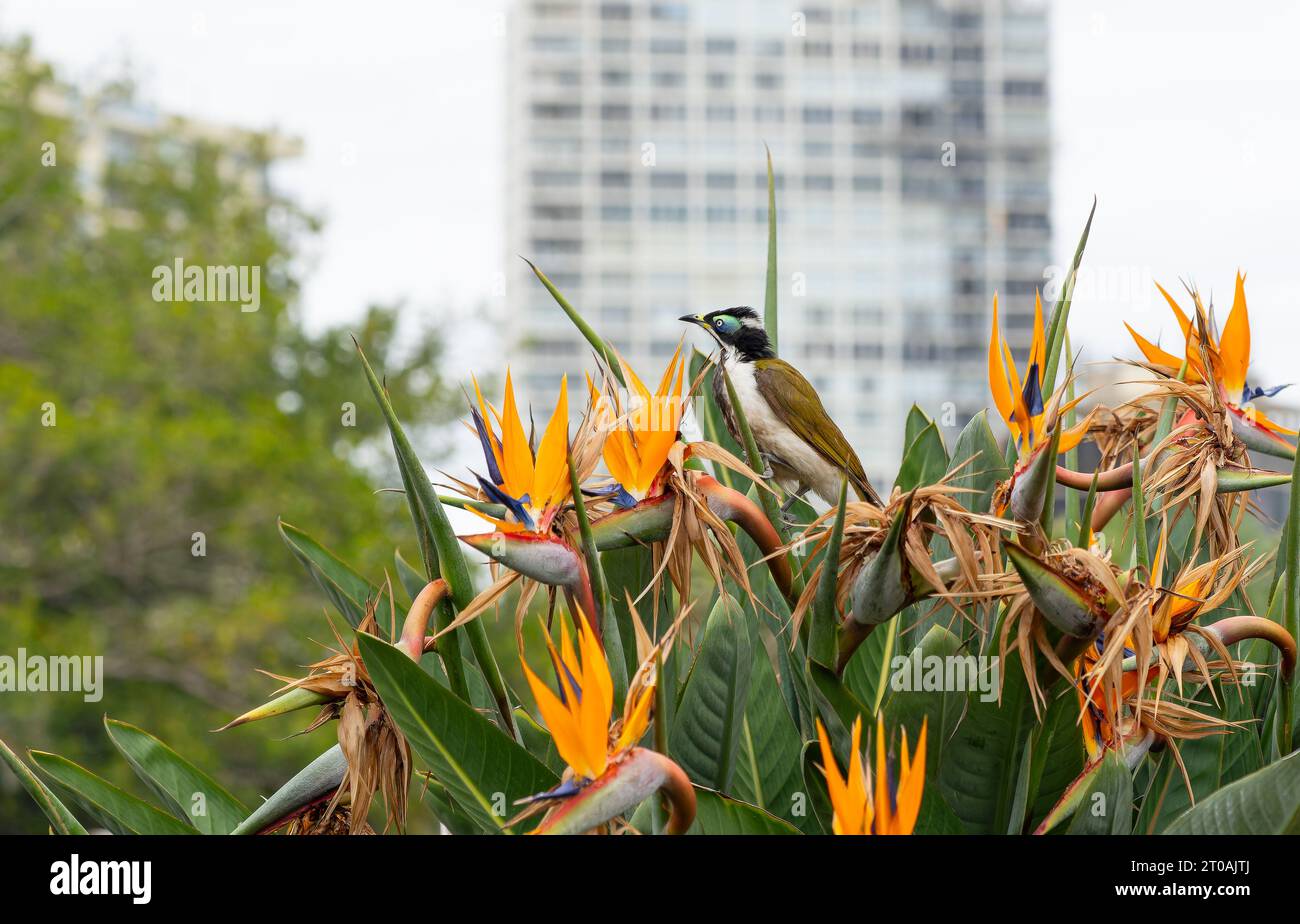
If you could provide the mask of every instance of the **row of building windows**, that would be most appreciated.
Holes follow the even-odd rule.
[[[782,123],[788,120],[812,128],[827,128],[837,123],[863,128],[882,127],[886,122],[884,109],[874,107],[839,108],[828,105],[787,106],[777,103],[759,103],[749,111],[756,122]],[[734,123],[746,110],[729,102],[707,102],[701,106],[689,106],[682,101],[657,102],[641,105],[621,101],[604,102],[593,108],[602,122],[628,122],[639,112],[656,122],[684,122],[695,111],[708,122]],[[950,106],[923,104],[904,104],[898,111],[899,124],[904,129],[931,129],[943,127],[983,129],[985,114],[982,102],[966,101]],[[583,104],[575,102],[538,101],[531,105],[531,116],[541,122],[569,122],[581,119],[585,113]]]
[[[890,57],[905,68],[934,66],[951,63],[955,65],[981,65],[985,59],[985,47],[979,42],[904,41],[889,47],[895,54]],[[848,38],[838,41],[804,38],[791,39],[792,54],[812,61],[827,61],[839,54],[858,62],[883,60],[885,47],[879,40],[866,38]],[[644,48],[652,55],[666,57],[684,57],[692,50],[687,39],[673,36],[652,36],[634,43],[630,38],[607,36],[599,40],[598,49],[604,55],[627,55]],[[534,51],[558,55],[578,55],[584,52],[581,38],[568,34],[537,34],[530,39],[530,46]],[[694,48],[718,64],[735,52],[735,40],[705,39]],[[786,43],[782,40],[756,42],[754,49],[760,58],[780,58],[785,55]],[[730,51],[718,50],[730,46]]]

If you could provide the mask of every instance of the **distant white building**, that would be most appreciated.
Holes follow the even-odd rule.
[[[1012,0],[686,0],[682,2],[518,0],[509,19],[506,352],[530,398],[550,400],[560,374],[590,366],[590,351],[518,255],[533,259],[583,314],[637,366],[656,376],[684,330],[679,314],[741,304],[763,307],[767,220],[764,142],[772,149],[778,181],[781,354],[809,376],[877,482],[889,483],[900,456],[904,416],[913,402],[959,426],[987,403],[986,354],[992,293],[999,289],[1005,328],[1013,344],[1027,343],[1035,286],[1042,286],[1051,244],[1048,17],[1043,3]]]

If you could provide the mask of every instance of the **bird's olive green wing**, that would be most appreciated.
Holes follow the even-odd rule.
[[[778,358],[764,358],[754,362],[755,385],[777,417],[802,439],[815,448],[824,459],[846,472],[859,497],[877,504],[881,502],[868,480],[858,457],[839,428],[830,417],[812,385],[790,364]]]

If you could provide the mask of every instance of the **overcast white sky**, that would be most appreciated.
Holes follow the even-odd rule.
[[[39,51],[73,80],[105,79],[129,61],[145,96],[165,109],[258,127],[274,126],[303,138],[306,154],[283,174],[285,183],[328,220],[304,299],[309,318],[316,323],[353,318],[368,301],[404,298],[419,310],[454,305],[453,319],[471,317],[476,297],[488,293],[502,257],[502,0],[416,4],[374,0],[360,5],[288,0],[176,2],[172,0],[0,0],[0,31],[32,33]],[[1153,275],[1169,288],[1191,278],[1224,302],[1237,266],[1248,271],[1257,378],[1262,383],[1294,380],[1299,272],[1295,218],[1300,209],[1294,159],[1300,148],[1300,72],[1293,40],[1300,31],[1300,11],[1291,3],[1097,0],[1054,4],[1055,250],[1065,262],[1095,192],[1101,199],[1071,328],[1092,359],[1129,349],[1119,318],[1137,320],[1144,332],[1167,334],[1172,324],[1149,282]]]

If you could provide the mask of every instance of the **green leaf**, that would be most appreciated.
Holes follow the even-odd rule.
[[[693,835],[794,835],[800,833],[795,827],[755,806],[729,798],[719,792],[696,786],[697,810],[696,818],[688,834]]]
[[[191,764],[158,738],[134,726],[105,716],[104,721],[109,738],[137,774],[163,801],[178,818],[192,825],[205,834],[228,834],[250,813],[242,804],[211,777]]]
[[[7,764],[50,823],[51,831],[56,834],[69,835],[82,835],[88,832],[49,788],[35,775],[7,745],[4,741],[0,739],[0,758]]]
[[[810,658],[829,669],[835,669],[838,654],[837,639],[837,629],[840,619],[836,603],[839,559],[845,524],[847,492],[847,480],[842,477],[836,515],[827,545],[822,560],[822,565],[810,616],[811,620],[808,648]]]
[[[904,611],[904,616],[892,619],[877,627],[852,655],[842,674],[842,682],[849,691],[867,710],[868,715],[872,715],[883,700],[889,684],[890,667],[896,649],[898,626],[909,611]]]
[[[358,632],[357,639],[363,661],[383,701],[417,757],[445,787],[458,806],[486,832],[501,831],[517,800],[548,790],[559,782],[556,775],[495,725],[426,674],[401,651],[372,636]]]
[[[436,554],[436,563],[429,554],[426,561],[429,581],[441,576],[447,581],[452,599],[457,609],[466,609],[475,597],[473,580],[450,521],[389,400],[387,393],[358,344],[357,349],[368,383],[380,407],[388,427],[413,519],[423,545],[430,541]],[[475,619],[462,627],[494,699],[502,726],[513,734],[512,709],[499,668],[490,647],[482,621]],[[461,630],[442,636],[440,649],[449,678],[454,684],[463,671],[457,644],[453,639]],[[439,627],[445,624],[446,607],[440,607]]]
[[[399,582],[409,597],[414,600],[427,584],[426,578],[416,569],[403,558],[399,551],[395,549],[394,554],[395,569]]]
[[[670,754],[696,783],[728,792],[737,762],[753,664],[753,650],[748,613],[729,596],[718,601],[708,618],[697,657],[676,712],[670,735]]]
[[[298,528],[279,520],[277,525],[282,538],[341,615],[355,628],[365,616],[367,601],[381,598],[381,591],[322,545]],[[380,604],[386,607],[386,600],[380,600]]]
[[[1133,829],[1133,783],[1132,772],[1117,752],[1109,750],[1099,763],[1097,773],[1093,775],[1081,797],[1068,830],[1070,834],[1096,835],[1131,834]]]
[[[197,834],[196,829],[176,819],[148,803],[128,793],[66,758],[48,752],[30,751],[29,758],[35,766],[78,804],[99,824],[116,834]]]
[[[572,306],[559,290],[540,269],[527,258],[523,258],[538,279],[544,286],[579,331],[585,337],[620,383],[626,386],[620,364],[615,353],[598,333]]]
[[[1047,358],[1043,380],[1043,394],[1045,398],[1053,393],[1055,389],[1057,373],[1076,281],[1077,273],[1089,235],[1097,204],[1095,198],[1088,218],[1076,248],[1070,268],[1061,288],[1061,292],[1051,316],[1046,336]]]
[[[711,789],[696,786],[696,817],[687,835],[796,835],[800,833],[796,828],[756,806],[730,798]],[[630,819],[631,825],[639,831],[658,833],[656,818],[656,799],[646,799]]]
[[[923,430],[934,421],[930,418],[915,402],[911,407],[905,421],[904,447],[910,447]]]
[[[997,484],[1007,479],[1010,474],[993,432],[988,422],[987,410],[980,410],[968,423],[958,437],[951,456],[951,468],[966,463],[950,482],[956,487],[970,489],[973,493],[959,495],[960,502],[968,509],[975,512],[985,512],[990,509],[993,492]]]
[[[1296,752],[1213,793],[1175,821],[1164,833],[1173,834],[1300,834],[1300,752]]]
[[[949,459],[939,429],[932,421],[922,429],[908,446],[902,461],[895,484],[897,489],[906,492],[920,486],[930,485],[940,480],[947,471]]]
[[[768,230],[765,299],[765,319],[764,324],[769,340],[774,351],[778,350],[778,292],[779,288],[777,254],[777,215],[774,174],[770,149],[765,146],[767,166],[768,214]]]
[[[801,761],[803,742],[797,728],[784,703],[775,672],[763,645],[755,645],[753,665],[742,733],[740,762],[732,784],[733,794],[741,800],[763,809],[810,833],[817,833],[817,822],[806,808]]]
[[[975,655],[966,655],[970,662],[960,661],[961,640],[945,627],[934,626],[907,656],[905,665],[900,663],[896,672],[890,664],[889,676],[898,678],[899,683],[889,684],[883,707],[887,727],[891,732],[900,725],[907,730],[909,742],[918,742],[922,724],[927,723],[927,779],[938,781],[946,747],[966,707],[966,696],[958,690],[949,689],[948,673],[950,666],[954,672],[968,662],[972,669],[961,674],[966,678],[973,677],[977,663]]]
[[[255,835],[286,819],[298,810],[314,802],[331,796],[340,787],[349,766],[340,746],[336,743],[296,773],[264,800],[232,831],[232,835]]]
[[[1035,720],[1023,669],[1018,657],[999,662],[1004,675],[1001,702],[986,702],[978,691],[967,693],[967,711],[945,750],[944,761],[940,769],[940,783],[945,800],[971,833],[1005,834],[1015,810],[1015,793],[1026,740]]]

